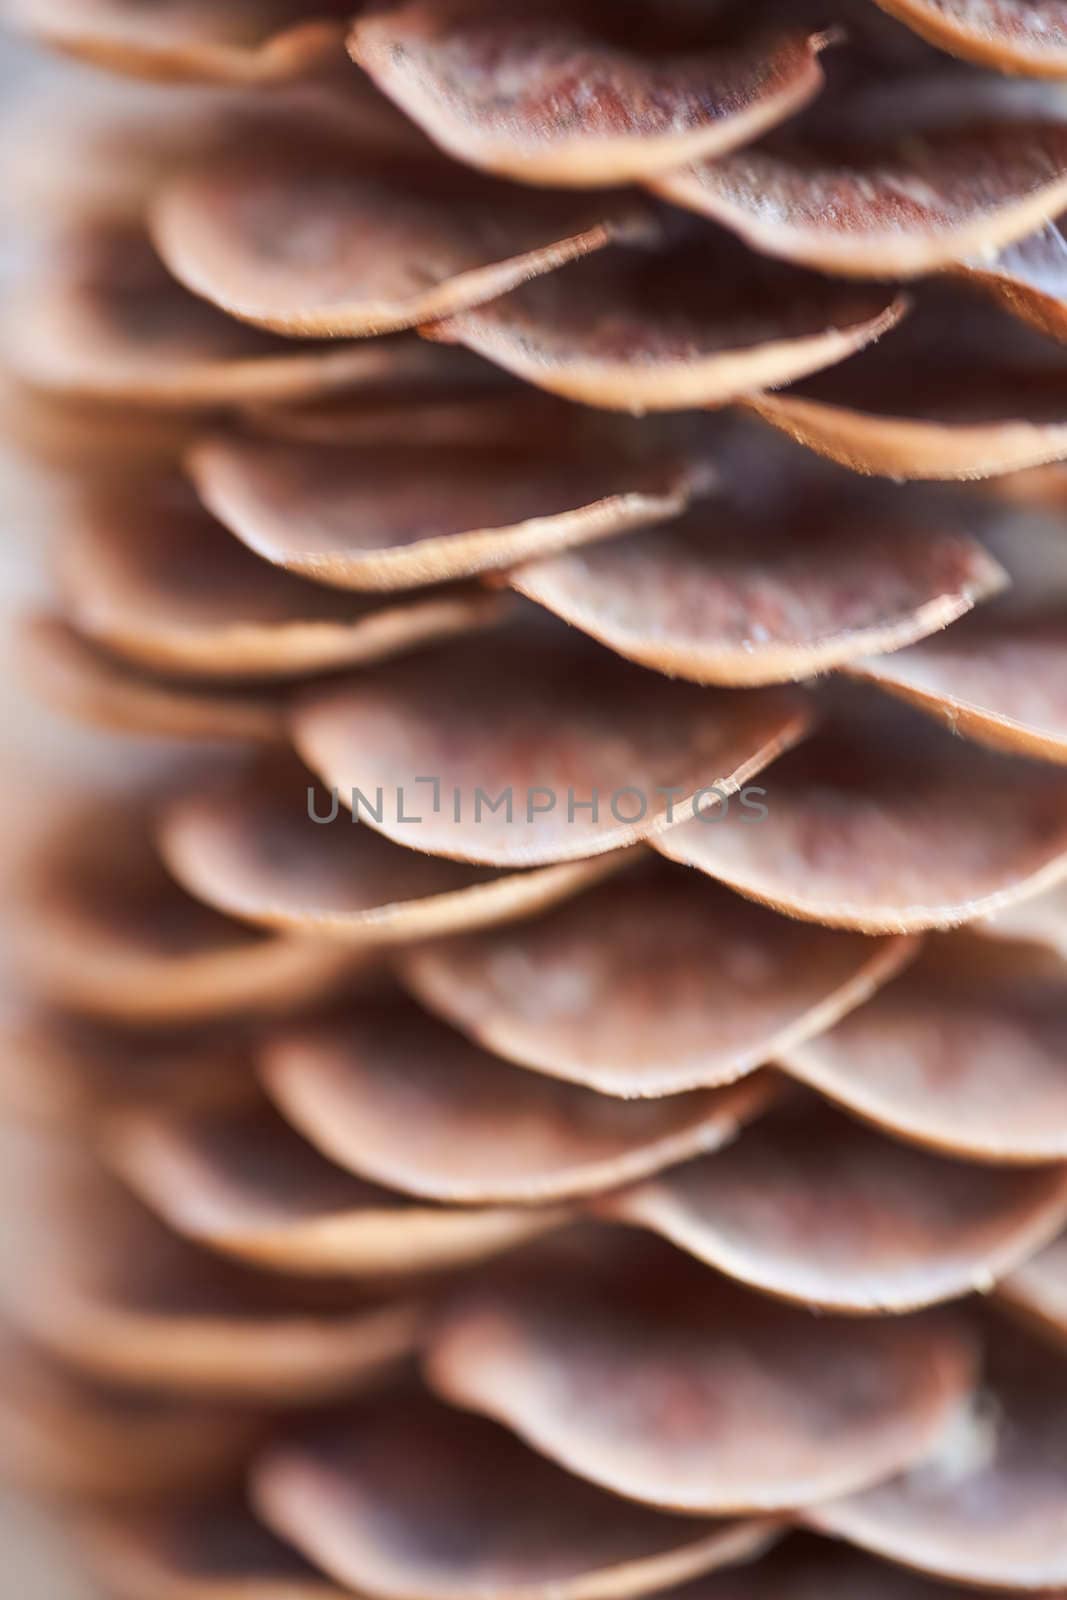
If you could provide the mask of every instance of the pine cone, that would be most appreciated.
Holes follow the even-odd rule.
[[[62,1510],[100,1584],[120,1600],[624,1600],[679,1590],[680,1600],[935,1600],[939,1593],[1067,1588],[1067,1078],[1067,584],[1061,551],[1067,461],[1067,116],[1067,9],[1057,0],[577,0],[155,0],[6,0],[10,20],[56,50],[166,88],[60,65],[41,68],[9,122],[4,183],[21,216],[28,268],[4,307],[5,426],[52,486],[57,604],[26,624],[26,662],[44,696],[92,725],[173,742],[178,756],[150,774],[132,749],[109,793],[75,794],[24,861],[15,902],[21,972],[3,1067],[8,1185],[31,1224],[0,1276],[9,1403],[0,1419],[4,1471]]]

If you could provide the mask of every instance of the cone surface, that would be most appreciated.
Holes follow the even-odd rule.
[[[18,199],[30,264],[3,304],[4,425],[51,490],[39,533],[55,540],[54,600],[25,626],[24,663],[43,698],[119,740],[107,793],[73,783],[20,863],[4,1069],[5,1190],[27,1224],[0,1272],[2,1471],[67,1515],[90,1571],[119,1600],[620,1600],[677,1592],[680,1600],[900,1600],[1067,1589],[1067,570],[1062,553],[1067,451],[1066,12],[1057,0],[758,1],[250,0],[223,9],[185,0],[7,0],[9,20],[62,58],[39,67],[10,122],[3,186]],[[170,750],[146,773],[137,740]]]

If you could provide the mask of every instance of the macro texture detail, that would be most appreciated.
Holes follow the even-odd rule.
[[[1067,1591],[1067,236],[1067,6],[1041,0],[0,0],[27,65],[3,115],[0,188],[17,228],[0,311],[0,425],[37,495],[27,531],[50,576],[19,626],[18,667],[49,712],[90,731],[20,821],[9,905],[2,1189],[14,1239],[0,1255],[0,1471],[57,1515],[103,1595],[142,1600],[883,1600]]]

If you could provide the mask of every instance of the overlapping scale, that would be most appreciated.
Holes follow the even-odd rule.
[[[579,1475],[630,1499],[691,1514],[766,1511],[821,1500],[876,1482],[924,1457],[942,1436],[973,1383],[972,1346],[959,1324],[929,1318],[822,1320],[739,1289],[665,1246],[628,1239],[616,1248],[598,1237],[567,1261],[459,1289],[437,1318],[424,1364],[431,1385],[446,1399],[504,1422],[535,1447]]]
[[[531,425],[539,439],[543,430],[519,411],[513,437],[501,442],[481,438],[468,444],[450,440],[411,445],[411,419],[401,419],[408,441],[344,439],[286,443],[268,439],[219,438],[200,443],[190,455],[190,471],[203,501],[259,558],[322,584],[365,591],[415,587],[472,575],[672,518],[710,485],[710,469],[665,450],[643,458],[627,454],[625,444],[591,441],[587,449],[561,426],[553,453],[530,450]]]
[[[285,703],[276,693],[259,689],[178,681],[143,672],[98,648],[60,617],[36,616],[22,624],[19,637],[20,658],[26,679],[40,699],[61,713],[107,731],[187,740],[230,741],[275,744],[285,737]]]
[[[1015,314],[1049,337],[1062,341],[1067,340],[1067,244],[1058,220],[1052,220],[1025,237],[1006,246],[991,259],[987,255],[969,258],[960,263],[958,271],[963,280],[974,284]]]
[[[747,814],[737,806],[697,817],[652,839],[653,846],[671,859],[705,873],[793,917],[869,933],[904,932],[963,924],[1056,886],[1067,872],[1067,795],[1059,769],[965,744],[913,712],[866,702],[782,760],[763,779],[765,816]]]
[[[190,1585],[166,1589],[177,1600],[263,1600],[281,1600],[278,1585],[282,1581],[284,1600],[336,1600],[339,1593],[322,1580],[308,1581],[308,1569],[294,1559],[290,1548],[268,1538],[257,1524],[234,1513],[227,1518],[200,1510],[168,1519],[124,1516],[95,1524],[90,1549],[95,1570],[108,1578],[120,1600],[141,1600],[146,1582]],[[953,1593],[974,1600],[982,1591],[968,1587],[945,1586],[832,1543],[794,1537],[758,1561],[741,1562],[686,1584],[677,1591],[682,1600],[805,1600],[852,1595],[860,1588],[874,1600],[944,1600]],[[214,1548],[220,1535],[228,1540],[224,1577]]]
[[[513,587],[614,650],[648,668],[705,684],[751,685],[799,679],[846,664],[873,650],[892,651],[945,627],[1007,581],[995,562],[968,536],[926,524],[916,512],[889,526],[856,528],[863,511],[853,505],[834,507],[818,502],[760,519],[731,519],[712,499],[669,527],[523,565],[509,576]]]
[[[416,948],[400,959],[400,975],[422,1003],[499,1055],[535,1070],[618,1097],[658,1097],[731,1082],[834,1022],[895,975],[914,953],[913,939],[866,940],[835,931],[808,929],[751,905],[693,874],[663,870],[627,874],[532,922],[486,934],[476,933]]]
[[[190,414],[160,410],[142,411],[132,415],[121,406],[95,403],[90,399],[48,393],[17,381],[0,370],[0,425],[8,442],[41,470],[82,473],[90,481],[119,468],[123,471],[157,465],[169,467],[196,438],[197,420]]]
[[[293,740],[302,759],[359,819],[397,842],[433,854],[500,867],[537,866],[592,857],[652,836],[703,807],[718,806],[806,733],[811,713],[790,691],[765,690],[741,695],[710,692],[645,674],[559,629],[520,622],[494,636],[488,648],[455,648],[305,695],[293,715]]]
[[[600,1192],[702,1152],[718,1150],[773,1101],[777,1088],[766,1073],[728,1087],[630,1103],[512,1066],[411,1006],[356,1010],[348,1017],[268,1037],[260,1057],[260,1076],[287,1120],[332,1160],[367,1179],[428,1200],[466,1204],[531,1202]]]
[[[145,1600],[145,1596],[166,1595],[169,1600],[342,1600],[342,1593],[289,1545],[271,1535],[239,1501],[221,1504],[217,1502],[137,1513],[126,1510],[90,1516],[79,1529],[81,1543],[93,1574],[116,1600]]]
[[[832,1100],[900,1138],[978,1162],[1039,1163],[1067,1157],[1067,1106],[1063,1066],[1067,1045],[1062,974],[1025,957],[1019,962],[1011,946],[983,945],[959,933],[948,939],[930,941],[921,959],[901,979],[820,1037],[780,1053],[787,1070]]]
[[[357,1178],[328,1162],[266,1107],[234,1112],[205,1111],[187,1117],[146,1109],[113,1118],[107,1130],[107,1150],[112,1164],[153,1210],[180,1233],[221,1252],[268,1268],[313,1276],[391,1276],[447,1269],[495,1254],[562,1224],[567,1213],[550,1208],[456,1207],[420,1205]]]
[[[182,284],[238,317],[281,333],[326,337],[374,335],[414,326],[496,297],[514,286],[653,225],[638,202],[603,197],[529,196],[501,183],[456,182],[448,167],[359,173],[349,152],[333,161],[311,149],[304,161],[292,155],[273,164],[255,156],[181,177],[163,191],[153,210],[153,236],[163,259]]]
[[[992,5],[983,0],[875,0],[885,10],[901,20],[934,45],[964,59],[1004,71],[1053,78],[1067,77],[1067,10],[1060,0],[996,0]]]
[[[84,636],[149,671],[198,678],[253,680],[294,677],[386,659],[428,642],[492,622],[502,609],[492,596],[469,588],[385,604],[366,603],[286,573],[256,558],[201,509],[185,484],[162,478],[121,488],[110,485],[74,507],[59,554],[58,579],[68,614]]]
[[[750,31],[718,51],[684,39],[686,24],[692,30],[693,7],[667,5],[652,24],[642,4],[558,4],[556,0],[399,0],[358,18],[348,38],[352,58],[443,150],[459,160],[535,185],[578,186],[631,182],[702,156],[719,155],[791,115],[818,93],[823,81],[818,56],[831,37],[802,27],[780,28],[776,38]],[[642,45],[660,48],[650,59]]]
[[[34,1202],[32,1237],[24,1236],[0,1277],[0,1292],[6,1317],[23,1334],[64,1363],[94,1379],[151,1392],[252,1403],[261,1409],[316,1404],[368,1383],[414,1348],[419,1313],[415,1302],[377,1297],[334,1279],[314,1284],[293,1276],[271,1276],[212,1255],[179,1239],[81,1160],[72,1168],[64,1151],[46,1152],[44,1173],[21,1178],[20,1190]]]
[[[522,871],[501,872],[408,851],[363,824],[313,783],[308,773],[294,765],[278,763],[253,768],[226,784],[216,781],[200,791],[175,798],[164,807],[158,829],[159,847],[170,872],[189,892],[216,910],[255,924],[372,947],[401,943],[527,916],[583,890],[624,865],[623,857],[612,855]]]
[[[26,1492],[66,1501],[134,1502],[203,1492],[228,1483],[240,1471],[264,1430],[253,1412],[206,1402],[132,1394],[71,1372],[5,1330],[0,1345],[7,1388],[0,1424],[0,1474]]]
[[[852,125],[846,115],[831,136],[804,138],[803,123],[764,144],[658,177],[655,190],[665,198],[729,227],[756,251],[828,273],[860,277],[904,279],[923,276],[971,257],[986,260],[1046,225],[1067,205],[1067,126],[1061,121],[975,123],[972,109],[964,126],[910,127],[906,136],[885,139],[874,119],[865,120],[862,96]],[[906,79],[896,90],[903,99],[909,93]]]
[[[202,408],[292,400],[357,388],[368,394],[434,384],[460,369],[421,343],[402,340],[380,346],[357,344],[305,348],[231,319],[183,288],[166,272],[141,235],[127,231],[97,230],[65,243],[53,267],[40,270],[5,300],[0,350],[11,370],[25,381],[63,394],[137,405]]]
[[[955,1582],[1022,1590],[1052,1590],[1064,1584],[1064,1464],[1062,1447],[1065,1377],[1062,1359],[1029,1340],[995,1329],[987,1344],[982,1387],[971,1410],[963,1412],[931,1456],[900,1477],[865,1493],[807,1511],[807,1521],[821,1530],[849,1540],[888,1559]]]
[[[855,1123],[813,1101],[800,1107],[790,1105],[762,1119],[727,1150],[675,1167],[599,1203],[600,1214],[651,1229],[702,1261],[755,1288],[807,1305],[845,1312],[896,1313],[985,1289],[1054,1236],[1067,1216],[1067,1167],[994,1171],[965,1162],[949,1162],[856,1127]]]
[[[1067,663],[1067,636],[1061,618],[1054,613],[1046,617],[985,618],[922,641],[891,656],[850,663],[851,674],[884,689],[945,722],[954,731],[989,747],[1059,763],[1067,762],[1067,709],[1062,690]]]
[[[489,304],[458,312],[424,330],[432,339],[461,344],[524,381],[576,402],[637,414],[726,404],[755,391],[780,387],[843,361],[895,328],[907,311],[907,301],[893,289],[841,284],[752,257],[742,264],[730,238],[709,230],[656,253],[636,248],[619,248],[591,256],[512,291]]]
[[[293,1008],[316,998],[358,970],[359,957],[344,948],[314,941],[263,936],[240,926],[185,895],[163,871],[146,832],[146,818],[136,804],[104,803],[73,814],[44,842],[27,869],[19,897],[22,930],[19,958],[35,983],[52,1001],[87,1015],[126,1022],[201,1021],[240,1012]]]
[[[778,395],[764,394],[748,402],[760,417],[819,453],[859,471],[898,479],[981,479],[1061,460],[1067,453],[1067,427],[1063,404],[1064,350],[993,307],[926,288],[919,304],[893,338],[833,371]]]
[[[237,0],[220,9],[208,0],[165,0],[146,9],[134,0],[6,0],[2,17],[52,46],[111,69],[164,80],[233,83],[269,83],[318,70],[339,55],[344,35],[343,24],[352,9],[352,0],[316,0],[309,10],[300,0]]]
[[[387,1600],[448,1600],[474,1591],[492,1600],[596,1600],[600,1596],[632,1597],[657,1592],[695,1574],[750,1560],[771,1542],[777,1530],[766,1519],[717,1525],[671,1517],[650,1508],[626,1504],[567,1473],[525,1448],[498,1426],[414,1395],[394,1392],[365,1404],[346,1419],[267,1454],[256,1464],[254,1498],[269,1522],[348,1589]]]
[[[5,1116],[32,1127],[87,1132],[110,1110],[146,1104],[179,1108],[240,1105],[257,1096],[247,1023],[170,1028],[166,1030],[117,1028],[42,1008],[19,1011],[7,1019],[1,1035],[0,1098]]]

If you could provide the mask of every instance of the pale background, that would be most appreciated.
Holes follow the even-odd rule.
[[[12,639],[14,619],[46,591],[44,564],[49,524],[48,483],[38,483],[0,439],[0,775],[0,871],[18,852],[18,839],[24,825],[40,810],[42,797],[85,772],[104,769],[121,757],[117,748],[110,749],[42,712],[23,691]],[[0,1597],[4,1600],[99,1600],[74,1567],[64,1544],[62,1513],[46,1514],[0,1490]],[[32,87],[34,60],[0,35],[0,104],[6,124],[20,97]],[[18,216],[0,234],[0,282],[6,277],[18,248]],[[0,1215],[0,1246],[18,1219]]]
[[[0,447],[0,641],[0,822],[4,823],[0,857],[17,856],[17,841],[23,827],[33,820],[50,790],[115,757],[92,740],[43,713],[23,691],[12,643],[13,620],[44,591],[41,498],[7,451]],[[96,1600],[72,1568],[63,1547],[61,1529],[30,1507],[17,1503],[0,1490],[0,1597],[4,1600]],[[0,1216],[0,1243],[17,1223],[17,1218]]]

